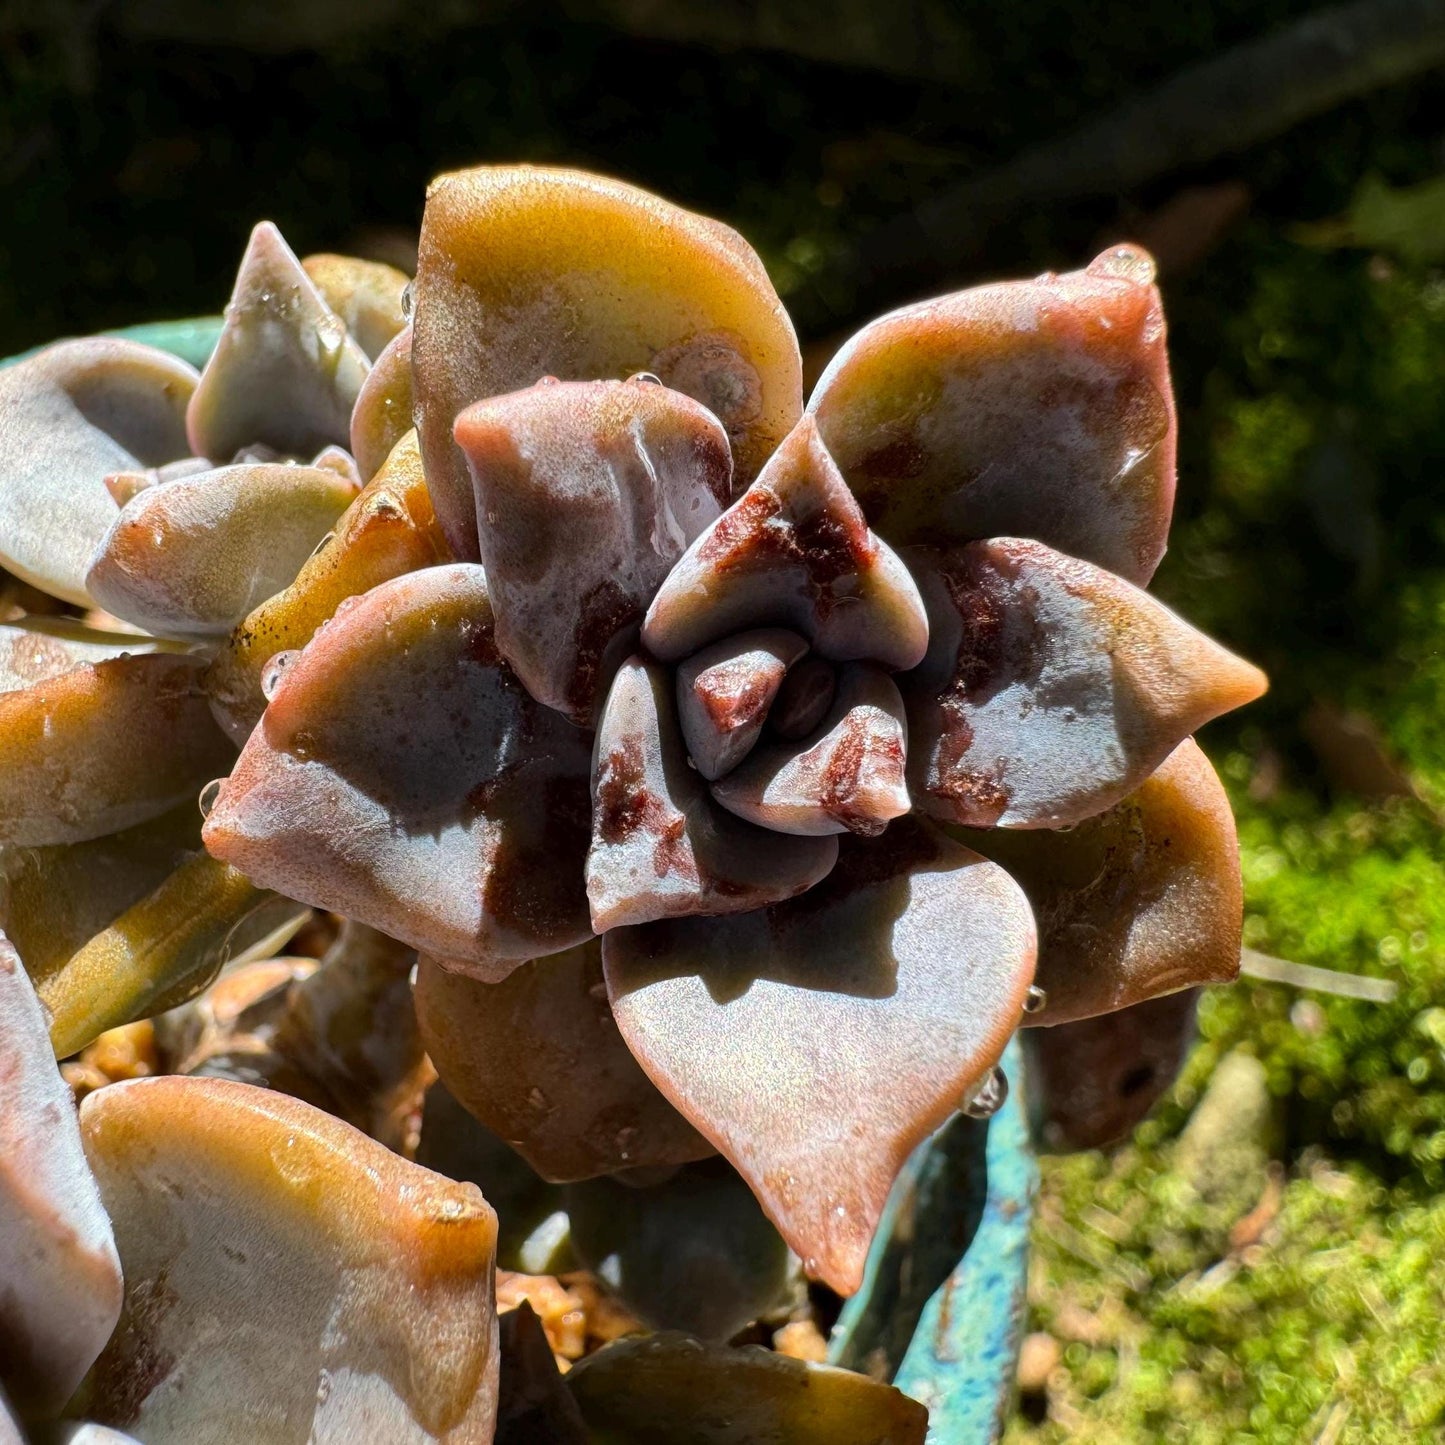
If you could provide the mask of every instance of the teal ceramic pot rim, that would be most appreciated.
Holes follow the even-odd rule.
[[[199,369],[204,366],[219,336],[223,323],[220,317],[199,317],[168,321],[153,322],[105,332],[99,334],[140,342],[171,353]],[[0,362],[0,367],[27,359],[45,347],[38,346]]]
[[[916,1151],[901,1173],[882,1219],[859,1293],[847,1302],[830,1341],[829,1360],[852,1368],[883,1373],[931,1411],[927,1445],[989,1445],[1001,1438],[1013,1395],[1017,1358],[1025,1323],[1028,1238],[1038,1177],[1025,1118],[1022,1050],[1014,1040],[1002,1062],[1011,1087],[1005,1104],[988,1124],[959,1115]],[[200,368],[206,364],[224,323],[218,316],[147,323],[104,333],[158,347]],[[39,347],[0,362],[3,367],[35,354]]]

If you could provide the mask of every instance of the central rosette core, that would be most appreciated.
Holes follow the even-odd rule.
[[[850,832],[873,837],[910,808],[905,775],[905,724],[902,699],[895,683],[880,667],[867,663],[836,664],[811,651],[804,636],[776,627],[739,633],[703,648],[676,669],[675,689],[679,722],[690,762],[710,785],[713,798],[736,816],[780,832],[810,836]]]

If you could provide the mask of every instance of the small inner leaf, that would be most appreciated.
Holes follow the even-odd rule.
[[[663,661],[678,661],[711,642],[749,628],[783,624],[804,635],[819,654],[833,660],[872,660],[891,668],[911,668],[923,657],[927,642],[927,622],[916,586],[900,559],[872,533],[822,443],[811,417],[802,419],[745,494],[692,544],[655,597],[643,627],[643,644]]]
[[[619,669],[602,715],[595,752],[592,841],[586,864],[587,890],[595,931],[666,917],[745,911],[801,893],[827,874],[836,859],[836,843],[826,838],[792,838],[753,826],[726,812],[713,801],[701,776],[689,765],[675,712],[673,681],[665,669],[636,655]]]
[[[908,812],[911,805],[905,781],[906,731],[903,701],[890,675],[870,664],[845,664],[837,669],[836,689],[830,709],[812,734],[797,742],[777,741],[758,747],[733,771],[712,786],[713,797],[730,811],[761,826],[792,834],[815,835],[850,831],[861,836],[878,836],[891,820]]]

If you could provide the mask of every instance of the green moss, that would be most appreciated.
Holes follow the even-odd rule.
[[[1209,993],[1200,1010],[1200,1040],[1171,1096],[1112,1159],[1096,1153],[1046,1161],[1031,1286],[1035,1323],[1065,1346],[1042,1423],[1033,1400],[1010,1426],[1009,1442],[1358,1442],[1389,1445],[1445,1433],[1445,1278],[1438,1269],[1445,1233],[1445,860],[1438,809],[1445,796],[1445,411],[1445,288],[1433,272],[1349,253],[1316,254],[1258,226],[1212,266],[1244,283],[1237,308],[1207,311],[1202,281],[1174,309],[1186,438],[1181,515],[1161,589],[1187,613],[1270,666],[1273,694],[1238,722],[1215,730],[1214,754],[1239,814],[1249,947],[1306,963],[1395,980],[1399,996],[1385,1006],[1248,981]],[[1279,1115],[1273,1175],[1251,1220],[1236,1199],[1223,1208],[1186,1186],[1176,1158],[1179,1137],[1220,1059],[1239,1049],[1260,1059]],[[1301,712],[1317,698],[1367,714],[1421,797],[1369,801],[1334,792],[1300,733]]]

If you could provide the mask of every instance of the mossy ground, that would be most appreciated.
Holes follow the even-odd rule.
[[[1064,1346],[1046,1395],[1026,1399],[1008,1438],[1023,1442],[1407,1442],[1445,1435],[1445,853],[1438,814],[1445,790],[1445,274],[1418,260],[1432,246],[1316,250],[1298,228],[1344,211],[1365,176],[1404,186],[1439,175],[1445,80],[1429,78],[1346,105],[1272,143],[1126,198],[1028,210],[969,263],[973,275],[1025,274],[1078,263],[1107,242],[1147,229],[1186,187],[1241,186],[1248,211],[1208,253],[1164,272],[1182,430],[1178,521],[1157,590],[1190,617],[1271,671],[1270,697],[1202,738],[1234,791],[1243,843],[1249,945],[1297,961],[1397,980],[1391,1005],[1354,1002],[1248,981],[1204,1000],[1200,1043],[1174,1093],[1122,1151],[1046,1161],[1033,1271],[1033,1324]],[[269,214],[302,250],[356,245],[368,226],[415,227],[426,177],[456,163],[522,158],[595,165],[731,219],[759,244],[791,304],[811,315],[847,308],[830,281],[835,248],[874,220],[1104,109],[1117,97],[1308,8],[1307,0],[1200,0],[1143,8],[1046,4],[971,7],[985,64],[965,91],[827,69],[788,57],[642,43],[546,16],[472,31],[375,36],[342,53],[280,57],[0,26],[0,353],[63,334],[218,308],[249,224]],[[1262,1060],[1278,1116],[1257,1199],[1203,1197],[1182,1184],[1175,1145],[1216,1061],[1240,1049]],[[1417,796],[1374,798],[1311,741],[1304,719],[1319,702],[1367,716]]]

